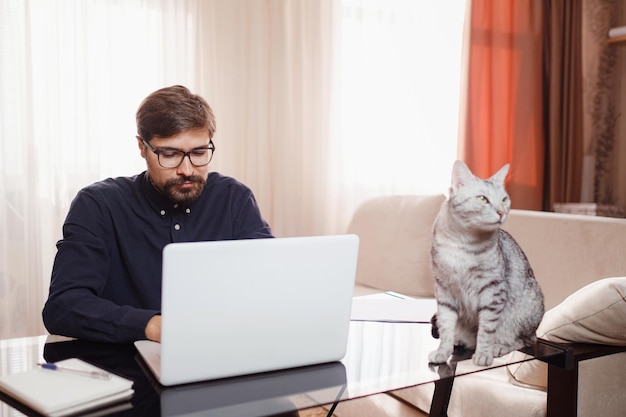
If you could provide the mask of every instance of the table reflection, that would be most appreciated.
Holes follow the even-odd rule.
[[[422,323],[352,322],[346,355],[341,361],[319,365],[164,388],[153,377],[132,345],[94,343],[51,336],[31,338],[0,340],[0,375],[27,371],[42,361],[54,362],[69,358],[79,358],[134,381],[135,395],[125,409],[102,415],[127,416],[168,416],[201,414],[208,416],[244,416],[298,415],[297,410],[335,403],[341,401],[401,389],[435,381],[446,383],[453,380],[449,377],[478,372],[507,364],[506,360],[497,360],[492,367],[476,367],[469,359],[471,352],[461,352],[461,356],[455,355],[448,364],[433,366],[428,363],[428,354],[437,347],[438,341],[430,335],[430,325]],[[562,360],[564,349],[558,346],[540,341],[535,347],[525,350],[529,354],[546,359]],[[0,396],[0,416],[18,416],[16,409],[30,415],[37,415],[4,396]]]
[[[429,367],[428,360],[428,354],[438,346],[438,341],[430,335],[430,325],[419,323],[352,322],[347,353],[342,361],[346,367],[348,382],[348,390],[351,398],[369,394],[373,392],[384,392],[403,387],[410,386],[439,379],[439,375],[436,368]]]
[[[0,375],[25,371],[34,367],[37,362],[45,361],[54,362],[69,358],[79,358],[112,372],[133,380],[135,393],[128,406],[107,409],[103,415],[122,416],[171,416],[200,414],[206,416],[235,416],[239,417],[254,416],[298,416],[297,410],[338,402],[346,398],[346,371],[341,361],[279,371],[170,387],[161,386],[153,377],[132,345],[106,344],[74,340],[57,341],[56,337],[47,342],[45,338],[29,338],[16,343],[0,345]],[[19,411],[25,414],[35,416],[39,414],[2,395],[0,405],[1,415],[17,416]]]

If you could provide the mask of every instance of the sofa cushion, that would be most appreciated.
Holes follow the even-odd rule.
[[[626,257],[623,252],[626,245],[626,220],[599,216],[579,215],[512,209],[503,227],[511,233],[526,254],[534,271],[535,276],[544,294],[546,310],[555,307],[576,291],[590,283],[606,277],[626,276]]]
[[[626,277],[614,277],[600,280],[589,284],[571,295],[560,304],[545,313],[544,317],[537,331],[537,336],[550,341],[563,343],[580,342],[622,346],[626,345],[626,281]],[[508,370],[513,383],[542,389],[546,389],[547,383],[547,364],[535,360],[514,365],[509,365]],[[516,351],[513,355],[521,358],[524,354]]]
[[[358,284],[381,289],[385,291],[391,290],[410,295],[430,297],[434,296],[434,280],[431,273],[430,258],[430,248],[433,222],[445,198],[443,195],[421,196],[406,195],[408,196],[388,196],[375,198],[362,203],[355,212],[347,231],[359,235],[360,245],[356,280]]]

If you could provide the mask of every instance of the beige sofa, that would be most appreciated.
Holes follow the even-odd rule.
[[[514,236],[529,258],[544,294],[547,313],[538,331],[539,337],[559,342],[588,342],[626,346],[626,242],[626,220],[600,217],[517,210],[512,210],[504,227]],[[626,353],[622,347],[620,352],[591,359],[582,354],[572,370],[563,373],[566,383],[557,382],[555,369],[550,369],[551,386],[547,385],[548,366],[535,360],[516,367],[504,367],[460,378],[455,381],[448,413],[450,417],[524,416],[545,416],[550,401],[549,415],[608,416],[623,416],[626,411]],[[361,240],[355,296],[390,290],[418,297],[434,297],[434,284],[430,271],[430,236],[433,220],[446,197],[439,196],[393,196],[376,198],[363,203],[355,212],[347,232],[359,234]],[[434,383],[342,404],[335,415],[422,415],[429,410]],[[472,367],[471,361],[465,361],[458,367]]]

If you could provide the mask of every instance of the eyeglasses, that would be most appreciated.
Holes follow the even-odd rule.
[[[156,149],[147,142],[146,140],[142,139],[144,145],[157,155],[159,165],[164,168],[178,168],[183,162],[185,157],[188,157],[192,165],[196,167],[205,166],[209,164],[212,159],[215,150],[215,146],[211,139],[208,147],[195,148],[188,152],[176,149]]]

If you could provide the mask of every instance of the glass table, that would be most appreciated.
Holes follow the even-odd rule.
[[[331,416],[334,410],[341,411],[340,402],[434,382],[435,389],[430,416],[445,416],[454,378],[504,365],[500,363],[490,367],[469,367],[457,368],[456,364],[469,358],[462,356],[453,357],[448,364],[433,366],[428,363],[428,353],[437,347],[438,341],[431,336],[429,323],[393,323],[352,321],[346,356],[341,361],[313,366],[172,387],[159,386],[145,366],[132,345],[101,344],[50,336],[0,340],[0,375],[22,372],[35,367],[42,361],[53,362],[72,357],[77,357],[134,380],[135,394],[130,402],[117,405],[98,415],[133,416],[171,416],[200,414],[204,416],[245,416],[298,415],[297,411],[325,405]],[[557,364],[566,361],[566,350],[559,346],[540,341],[526,352],[535,358]],[[38,415],[5,395],[0,393],[0,416]]]

